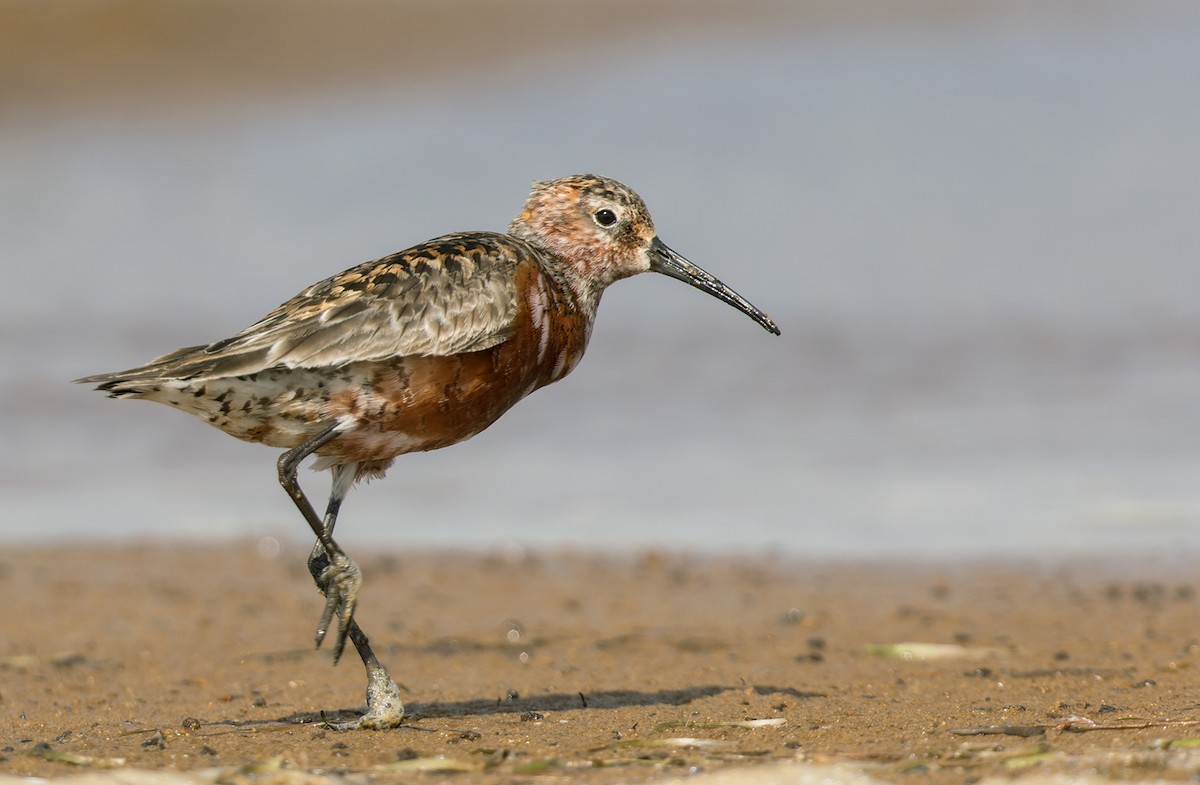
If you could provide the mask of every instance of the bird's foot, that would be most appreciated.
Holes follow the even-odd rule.
[[[326,726],[334,730],[354,730],[358,729],[377,730],[385,730],[399,726],[406,715],[398,687],[393,679],[381,667],[376,670],[369,670],[369,679],[366,692],[367,702],[367,711],[360,717],[344,722],[326,722]]]
[[[321,554],[325,562],[317,577],[318,586],[326,598],[326,605],[317,628],[315,638],[318,648],[323,641],[336,615],[338,621],[333,650],[333,659],[335,663],[340,659],[344,649],[362,581],[361,570],[355,562],[342,552],[331,555]],[[310,559],[310,569],[315,561],[315,556]]]

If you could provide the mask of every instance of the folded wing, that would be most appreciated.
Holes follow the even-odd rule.
[[[516,311],[515,273],[518,265],[533,258],[531,250],[519,240],[493,232],[447,235],[393,255],[359,265],[311,286],[238,334],[207,346],[189,347],[158,358],[139,368],[77,380],[111,390],[151,379],[200,379],[246,375],[272,368],[335,367],[353,362],[382,360],[409,355],[448,355],[483,350],[502,343],[512,335]]]

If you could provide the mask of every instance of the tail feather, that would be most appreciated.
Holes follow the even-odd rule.
[[[150,392],[150,388],[132,386],[119,382],[115,381],[99,385],[95,389],[105,392],[109,398],[119,399],[122,398],[135,398],[142,397]]]
[[[157,388],[161,383],[170,380],[188,378],[196,374],[190,372],[188,360],[204,350],[204,345],[184,348],[156,358],[142,366],[121,371],[86,376],[73,380],[73,383],[94,384],[96,390],[107,393],[110,398],[134,398],[143,396]]]
[[[115,373],[90,376],[72,380],[75,383],[96,385],[94,389],[107,394],[111,398],[134,398],[141,397],[154,390],[155,384],[147,384],[147,380],[136,380],[122,371]]]

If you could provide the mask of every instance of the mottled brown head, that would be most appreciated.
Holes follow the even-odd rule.
[[[641,198],[633,191],[619,182],[595,175],[576,175],[549,181],[536,181],[522,212],[510,225],[509,233],[551,253],[598,294],[612,282],[649,269],[648,249],[656,234],[652,220]]]
[[[537,181],[520,215],[510,223],[509,233],[548,253],[554,264],[580,294],[594,303],[606,287],[617,280],[648,271],[660,272],[696,287],[741,310],[775,335],[780,331],[769,317],[716,278],[673,251],[658,239],[651,217],[642,199],[630,188],[614,180],[586,173],[548,181]]]

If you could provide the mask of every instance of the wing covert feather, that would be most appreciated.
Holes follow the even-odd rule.
[[[413,355],[437,356],[484,350],[510,338],[517,311],[514,271],[521,262],[532,259],[534,252],[522,241],[494,232],[446,235],[393,255],[361,264],[305,289],[238,334],[210,345],[167,355],[127,374],[180,378],[209,378],[252,374],[272,367],[311,368]]]

